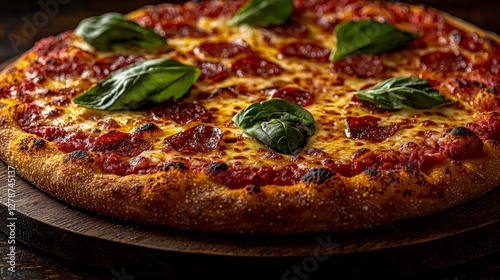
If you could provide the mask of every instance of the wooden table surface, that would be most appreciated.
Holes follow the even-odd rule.
[[[98,280],[104,279],[129,280],[133,280],[148,279],[137,275],[133,275],[130,271],[134,268],[129,268],[128,273],[126,268],[121,267],[111,270],[107,270],[93,267],[68,261],[31,248],[21,244],[16,244],[16,253],[19,258],[15,273],[7,272],[7,264],[8,258],[4,249],[10,246],[7,242],[7,235],[0,231],[0,253],[1,251],[0,278],[4,279],[32,280],[41,279],[75,279]],[[493,280],[500,279],[500,254],[496,254],[486,258],[475,261],[474,262],[444,270],[432,272],[428,274],[405,278],[408,280],[414,279],[437,280]],[[224,269],[221,267],[213,269]],[[130,276],[120,278],[119,276]],[[247,279],[243,277],[240,279]]]
[[[75,27],[81,19],[111,11],[115,11],[125,13],[146,4],[160,3],[164,1],[152,0],[119,1],[113,0],[104,1],[52,0],[31,1],[18,0],[5,3],[0,10],[0,62],[19,54],[28,49],[38,40],[43,37],[56,34]],[[21,244],[16,244],[16,272],[12,273],[7,270],[9,266],[7,253],[9,247],[7,235],[0,232],[0,278],[5,279],[119,279],[145,279],[138,275],[128,275],[126,268],[118,267],[112,270],[105,270],[62,259]],[[497,14],[500,10],[500,0],[409,0],[405,2],[427,4],[459,17],[487,30],[500,33],[500,19]],[[478,279],[500,279],[500,254],[495,254],[466,264],[439,271],[435,271],[428,275],[420,275],[419,279],[455,279],[459,280]],[[56,3],[56,6],[44,6],[39,3]],[[28,28],[31,23],[33,28]]]

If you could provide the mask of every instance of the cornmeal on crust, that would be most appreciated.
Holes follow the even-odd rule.
[[[129,18],[167,38],[167,48],[138,52],[98,52],[71,31],[42,40],[1,73],[0,85],[0,157],[33,185],[53,196],[72,205],[111,217],[176,229],[223,233],[291,234],[363,230],[438,212],[474,199],[500,185],[500,42],[498,36],[481,30],[434,9],[399,3],[340,1],[296,1],[292,18],[284,24],[270,27],[228,26],[227,21],[245,2],[228,5],[220,1],[147,6],[129,14]],[[76,105],[72,100],[120,68],[159,57],[176,59],[182,63],[199,67],[202,74],[185,97],[135,111],[101,111]],[[280,97],[302,106],[314,116],[316,132],[299,153],[291,155],[280,153],[248,135],[232,121],[233,116],[251,104]],[[327,59],[335,45],[334,27],[346,20],[373,19],[393,24],[401,29],[418,33],[421,37],[399,50],[377,54],[364,54],[333,63]],[[425,79],[454,104],[431,109],[382,110],[355,98],[356,92],[395,76],[413,76]]]

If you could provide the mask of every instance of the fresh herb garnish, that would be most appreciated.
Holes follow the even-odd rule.
[[[166,40],[162,36],[150,29],[141,26],[118,13],[107,13],[100,16],[95,16],[82,20],[77,27],[74,32],[85,40],[88,44],[92,45],[95,49],[103,51],[125,51],[133,48],[146,49],[151,49],[160,47],[166,44]]]
[[[242,129],[249,135],[260,141],[271,148],[281,153],[293,155],[301,151],[315,132],[314,118],[309,112],[300,106],[280,98],[276,98],[258,103],[254,103],[238,113],[233,118],[234,123]]]
[[[250,0],[243,6],[237,12],[228,22],[229,25],[248,24],[254,26],[265,27],[271,25],[278,25],[284,23],[291,16],[293,9],[293,0]]]
[[[172,99],[177,100],[186,94],[198,78],[200,74],[200,69],[196,67],[183,64],[175,60],[162,58],[142,62],[130,65],[115,72],[84,93],[73,99],[74,102],[84,107],[102,110],[136,110],[152,104],[157,104]]]
[[[356,93],[358,99],[370,102],[380,109],[388,110],[409,109],[429,109],[455,103],[448,100],[437,90],[430,85],[426,80],[415,77],[394,77],[379,83],[374,86]]]
[[[402,31],[389,24],[383,24],[373,20],[362,20],[360,21],[348,21],[340,24],[335,28],[335,32],[337,39],[337,45],[330,55],[330,61],[334,62],[358,54],[376,54],[395,50],[404,47],[411,41],[420,37],[417,33]]]

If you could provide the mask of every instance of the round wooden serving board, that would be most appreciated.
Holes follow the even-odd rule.
[[[9,235],[6,221],[15,216],[15,235],[16,239],[30,246],[67,259],[98,267],[119,270],[126,267],[127,275],[140,276],[134,279],[311,279],[356,279],[416,275],[461,264],[500,252],[500,187],[473,201],[434,215],[405,221],[386,227],[359,232],[341,233],[325,233],[313,235],[277,236],[221,235],[178,231],[131,223],[105,217],[74,207],[49,196],[18,176],[15,181],[15,215],[9,216],[7,166],[0,160],[0,230]]]

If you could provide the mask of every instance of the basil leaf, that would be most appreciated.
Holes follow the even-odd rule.
[[[402,31],[389,24],[383,24],[373,20],[364,20],[360,21],[349,21],[339,24],[335,29],[337,40],[337,45],[330,55],[330,61],[334,62],[357,54],[376,54],[395,50],[403,47],[411,41],[420,37],[417,33]]]
[[[388,110],[409,109],[429,109],[455,103],[452,101],[446,100],[446,98],[437,90],[430,85],[426,80],[415,77],[394,77],[377,84],[370,88],[360,91],[356,93],[357,98],[361,100],[367,101],[382,109]]]
[[[73,99],[74,102],[84,107],[102,110],[132,110],[139,109],[152,104],[160,103],[172,98],[176,100],[185,95],[198,78],[200,74],[199,68],[193,66],[185,65],[175,60],[161,58],[133,64],[118,70],[89,90]]]
[[[309,112],[300,106],[280,98],[275,98],[258,103],[254,103],[234,116],[233,121],[249,135],[260,141],[271,148],[281,153],[293,155],[301,151],[315,132],[314,118]]]
[[[248,24],[254,26],[265,27],[271,25],[278,25],[284,23],[291,16],[293,9],[293,0],[249,0],[244,6],[240,8],[232,18],[228,22],[229,25]]]
[[[95,16],[82,20],[77,27],[74,32],[81,37],[88,43],[98,50],[105,51],[123,51],[132,48],[151,49],[160,47],[166,44],[166,40],[162,36],[150,29],[141,26],[118,13],[107,13],[100,16]]]

